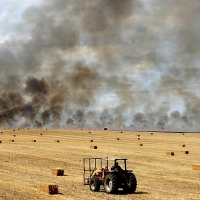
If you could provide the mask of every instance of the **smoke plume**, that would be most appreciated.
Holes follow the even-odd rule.
[[[199,81],[200,71],[199,63],[200,51],[200,12],[199,14],[200,4],[198,0],[187,1],[175,0],[164,1],[158,0],[98,0],[94,1],[84,0],[80,1],[66,0],[44,0],[36,4],[31,3],[25,9],[17,5],[13,15],[8,9],[3,12],[7,13],[2,16],[0,51],[0,127],[20,127],[81,128],[98,128],[107,127],[111,129],[156,130],[181,131],[199,131],[200,109]]]

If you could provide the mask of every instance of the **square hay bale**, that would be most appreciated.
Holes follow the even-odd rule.
[[[36,142],[36,140],[31,140],[31,142]]]
[[[52,175],[61,176],[65,175],[64,174],[64,169],[59,168],[55,168],[51,170]]]
[[[181,147],[187,147],[185,146],[187,145],[183,144],[178,145]]]
[[[53,141],[59,143],[61,141],[57,140],[55,140]]]
[[[58,185],[57,185],[53,183],[41,183],[39,187],[39,193],[54,194],[58,194]]]
[[[189,151],[181,151],[181,154],[189,154]]]
[[[174,152],[166,152],[166,155],[174,156]]]
[[[195,170],[199,170],[200,172],[200,164],[192,164],[192,169]]]
[[[9,142],[14,142],[14,140],[10,139]]]
[[[97,146],[92,145],[91,144],[90,149],[97,149]]]
[[[137,135],[135,136],[140,137],[140,135]]]

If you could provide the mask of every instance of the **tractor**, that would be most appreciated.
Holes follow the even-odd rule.
[[[104,187],[105,192],[109,194],[113,194],[117,193],[121,189],[124,193],[128,194],[136,192],[137,182],[136,178],[132,170],[127,170],[126,161],[128,160],[125,158],[108,158],[107,156],[106,160],[106,164],[105,168],[102,168],[102,158],[84,158],[83,161],[83,169],[84,167],[83,179],[84,185],[89,185],[90,190],[94,192],[98,192],[102,186],[103,189]],[[109,168],[109,163],[110,161],[114,162],[112,167]]]

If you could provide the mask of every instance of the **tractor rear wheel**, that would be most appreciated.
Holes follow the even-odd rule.
[[[100,182],[98,177],[92,177],[92,179],[90,181],[90,190],[94,192],[98,192],[100,189]]]
[[[107,174],[105,177],[104,184],[104,188],[106,192],[107,193],[108,193],[112,194],[117,192],[118,188],[118,179],[117,175],[113,174]]]
[[[124,192],[127,193],[134,193],[136,191],[137,185],[137,181],[135,175],[133,173],[129,173],[128,175],[127,173],[127,182],[124,188],[123,189]]]

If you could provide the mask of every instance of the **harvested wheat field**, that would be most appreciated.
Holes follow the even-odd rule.
[[[155,132],[151,134],[147,132],[116,131],[100,130],[91,131],[85,130],[19,130],[15,129],[15,138],[12,130],[1,130],[0,141],[0,199],[5,200],[29,200],[66,199],[104,199],[111,200],[118,199],[123,200],[132,199],[155,200],[168,199],[179,200],[200,199],[200,170],[197,169],[200,164],[200,134],[196,133],[187,133],[183,134],[177,133],[161,133]],[[107,194],[102,190],[99,192],[91,192],[88,186],[83,186],[83,167],[82,162],[83,158],[94,157],[101,157],[105,160],[106,156],[113,157],[124,157],[128,159],[128,168],[133,170],[138,182],[136,193],[127,195],[119,193],[115,195]],[[52,169],[61,169],[63,175],[59,176],[52,174]],[[91,148],[91,140],[93,145],[98,148]],[[138,133],[141,139],[138,142]],[[198,166],[192,169],[192,165]],[[48,194],[50,190],[54,194]]]

